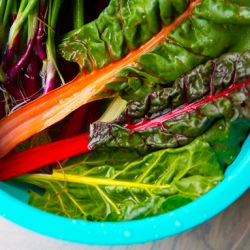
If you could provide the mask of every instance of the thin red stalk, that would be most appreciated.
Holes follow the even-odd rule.
[[[76,135],[80,134],[83,125],[84,119],[88,112],[88,104],[82,106],[72,113],[72,114],[69,119],[65,124],[61,130],[58,137],[60,139],[58,140],[69,138]]]
[[[94,122],[98,119],[99,119],[101,115],[101,111],[100,107],[102,106],[102,102],[98,101],[95,101],[82,106],[73,112],[62,128],[59,134],[58,138],[59,140],[64,139],[78,135],[86,131],[88,124],[90,124]]]
[[[37,53],[41,61],[42,61],[46,60],[46,56],[47,58],[45,51],[43,50],[42,39],[43,41],[44,31],[44,23],[43,23],[45,19],[45,15],[47,7],[47,5],[45,1],[40,1],[39,12],[39,20],[40,18],[38,29],[36,43]]]
[[[42,61],[46,60],[46,54],[44,50],[43,51],[42,39],[44,35],[44,25],[40,20],[39,25],[37,37],[36,43],[37,53],[41,61],[42,59]]]
[[[55,142],[48,144],[43,145],[23,151],[12,153],[0,159],[0,180],[6,180],[17,176],[34,170],[46,165],[74,156],[79,154],[88,152],[90,150],[88,144],[88,132],[79,136]]]
[[[3,60],[3,70],[6,71],[10,69],[13,63],[14,56],[17,52],[19,48],[20,42],[20,36],[19,32],[16,36],[15,40],[15,44],[12,46],[8,43],[5,50],[5,54]],[[13,14],[12,17],[12,24],[13,24],[16,18],[16,14]]]
[[[33,50],[35,43],[36,34],[36,30],[35,29],[34,34],[31,38],[28,44],[26,49],[20,58],[11,68],[7,73],[9,78],[11,79],[15,78],[14,77],[21,69],[26,63],[28,61],[31,54]],[[36,29],[34,26],[33,24],[33,28]]]
[[[210,95],[204,98],[193,103],[188,104],[178,109],[176,109],[170,112],[151,120],[145,119],[142,122],[134,124],[128,123],[125,127],[133,131],[138,130],[143,130],[152,127],[158,126],[162,126],[163,122],[176,117],[185,113],[189,112],[193,110],[195,111],[200,106],[204,104],[225,96],[226,96],[233,91],[239,88],[243,87],[248,83],[250,83],[250,79],[248,79],[239,84],[235,84],[230,88],[223,91],[219,93],[214,95]]]
[[[25,99],[24,95],[21,90],[17,85],[16,83],[17,81],[17,77],[15,77],[12,79],[11,79],[7,77],[3,82],[3,84],[6,89],[11,95],[11,96],[15,98],[15,100],[20,101]]]
[[[8,116],[0,120],[0,158],[5,155],[17,145],[24,140],[61,120],[70,113],[81,106],[89,102],[111,96],[111,94],[103,91],[106,83],[115,80],[115,75],[123,68],[130,65],[133,65],[141,54],[149,51],[162,41],[164,41],[169,33],[189,16],[192,15],[192,10],[203,0],[190,1],[190,4],[186,11],[171,23],[171,25],[166,26],[146,43],[137,49],[132,51],[121,60],[115,61],[100,69],[97,69],[89,74],[85,75],[81,72],[70,82],[52,91],[23,106]]]
[[[36,98],[39,91],[40,85],[40,62],[38,56],[34,53],[36,52],[32,52],[28,62],[22,70],[23,71],[21,75],[22,81],[21,79],[23,89],[26,97],[30,99],[32,99]]]
[[[38,168],[51,163],[58,161],[83,153],[90,151],[88,138],[89,132],[84,134],[48,144],[39,146],[28,150],[22,151],[16,153],[12,153],[0,159],[0,180],[6,180],[24,173],[32,171]],[[190,104],[152,120],[146,120],[141,123],[133,125],[134,124],[127,125],[126,127],[134,131],[136,130],[140,130],[156,126],[161,126],[164,121],[171,119],[180,115],[184,113],[189,112],[193,110],[197,110],[199,106],[212,101],[218,98],[226,96],[235,90],[239,88],[246,87],[247,84],[250,83],[250,78],[238,84],[234,84],[233,86],[226,90],[214,95],[210,95],[194,103]]]

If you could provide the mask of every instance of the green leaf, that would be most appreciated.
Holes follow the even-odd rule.
[[[250,5],[248,1],[236,0],[231,1],[219,0],[204,0],[201,4],[196,7],[194,11],[194,14],[201,16],[200,17],[208,19],[216,23],[233,24],[249,25],[250,17]]]
[[[102,67],[110,62],[110,58],[117,60],[121,58],[129,52],[129,49],[135,49],[147,41],[160,30],[162,21],[167,24],[184,11],[187,6],[187,0],[170,1],[146,0],[139,0],[125,1],[111,0],[107,8],[103,10],[103,11],[95,21],[85,25],[79,29],[72,31],[65,36],[59,46],[59,52],[68,60],[72,60],[78,62],[82,67],[82,63],[87,57],[94,58],[95,63],[99,63],[96,59],[105,60],[105,63],[99,64],[96,67]],[[101,44],[98,51],[99,55],[98,59],[94,51],[90,45],[95,43]],[[78,57],[72,57],[72,52],[73,50]],[[87,54],[81,53],[87,49]],[[79,61],[79,56],[82,60]]]
[[[210,190],[223,179],[223,174],[220,165],[212,148],[206,142],[199,140],[195,140],[194,142],[182,148],[161,150],[133,160],[126,158],[123,163],[113,161],[108,164],[106,160],[109,155],[108,151],[105,152],[105,158],[101,155],[96,155],[94,162],[86,156],[73,165],[54,171],[52,175],[36,174],[23,175],[17,179],[30,183],[45,189],[45,193],[41,195],[31,191],[31,195],[30,204],[50,212],[72,218],[81,218],[100,221],[105,220],[116,221],[136,219],[166,212],[177,208],[199,197]]]
[[[142,45],[158,34],[162,28],[170,24],[170,32],[152,48],[138,52],[133,62],[128,63],[122,70],[118,69],[111,82],[104,83],[106,89],[117,91],[125,100],[143,100],[146,95],[165,86],[171,86],[176,78],[186,73],[194,67],[210,59],[215,58],[228,51],[238,51],[242,52],[250,48],[250,6],[246,1],[236,0],[232,1],[218,0],[204,0],[199,4],[179,23],[174,24],[174,20],[184,14],[190,3],[186,0],[161,0],[145,1],[139,0],[125,1],[112,0],[96,20],[78,29],[66,34],[59,45],[59,51],[66,60],[75,61],[88,72],[94,71],[95,67],[100,68],[125,57],[131,51],[135,52]]]

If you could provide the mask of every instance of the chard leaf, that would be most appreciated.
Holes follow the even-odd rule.
[[[105,90],[117,92],[125,99],[142,101],[147,94],[160,89],[164,86],[171,86],[176,78],[186,73],[196,66],[229,51],[244,51],[250,48],[250,6],[246,1],[236,0],[231,1],[219,0],[199,0],[195,1],[179,0],[162,0],[144,1],[140,0],[126,1],[111,0],[109,4],[96,20],[66,34],[58,46],[60,54],[67,60],[77,62],[87,74],[95,70],[98,75],[98,69],[114,63],[132,54],[131,59],[124,63],[122,69],[118,67],[110,81],[104,82]]]
[[[45,193],[41,195],[31,191],[30,204],[50,212],[64,216],[74,218],[82,218],[90,220],[99,221],[105,220],[112,221],[131,220],[163,213],[177,208],[199,197],[210,190],[223,179],[223,173],[215,153],[208,143],[197,139],[190,144],[178,149],[167,149],[155,152],[133,160],[124,159],[124,163],[114,162],[107,163],[107,157],[110,152],[106,152],[106,157],[96,155],[94,162],[86,156],[79,162],[59,170],[54,170],[53,175],[35,174],[29,174],[18,177],[19,180],[30,183],[45,189]]]
[[[215,23],[240,24],[244,25],[245,24],[249,25],[250,16],[249,13],[250,9],[250,5],[248,1],[236,0],[223,1],[213,0],[204,0],[200,5],[196,7],[193,13],[203,18],[207,18]]]
[[[94,123],[90,135],[90,144],[91,148],[126,148],[138,150],[144,153],[159,149],[178,147],[189,143],[197,137],[208,131],[220,120],[224,120],[226,124],[228,135],[225,134],[223,140],[229,140],[227,146],[231,143],[230,135],[234,137],[230,130],[235,131],[235,124],[240,124],[241,129],[238,133],[242,135],[237,138],[235,142],[238,148],[242,140],[246,135],[250,127],[250,52],[246,52],[242,54],[237,53],[227,54],[217,59],[208,61],[205,65],[200,65],[187,74],[177,79],[172,88],[167,88],[148,95],[143,102],[132,102],[127,108],[117,121],[110,123],[100,122]],[[220,129],[218,125],[218,132],[214,131],[212,134],[219,134]]]

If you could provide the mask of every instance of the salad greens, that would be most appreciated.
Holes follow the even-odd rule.
[[[247,52],[241,55],[236,53],[223,56],[217,60],[209,61],[206,65],[198,67],[183,77],[176,80],[175,84],[180,88],[185,78],[186,90],[191,82],[195,86],[208,80],[207,88],[203,85],[203,94],[200,85],[187,99],[187,90],[185,98],[181,95],[181,91],[175,91],[183,101],[190,100],[192,104],[184,106],[185,113],[181,112],[184,107],[178,107],[174,110],[167,109],[166,114],[171,116],[171,119],[164,118],[162,124],[153,122],[152,128],[146,126],[141,130],[137,130],[136,125],[130,130],[114,123],[96,122],[93,129],[94,136],[90,134],[90,146],[94,146],[97,150],[70,160],[63,164],[63,168],[53,170],[52,175],[40,174],[25,174],[16,179],[38,186],[46,191],[42,195],[31,191],[30,196],[30,204],[50,212],[69,217],[100,221],[104,220],[115,221],[137,219],[170,211],[188,203],[206,193],[223,179],[223,171],[236,157],[240,150],[241,143],[249,132],[250,126],[250,80],[246,73],[250,73],[250,54]],[[158,93],[152,93],[151,102],[144,111],[150,111],[150,107],[156,103],[160,105],[155,110],[164,109],[169,104],[165,102],[160,103],[161,98],[175,100],[170,94],[168,98]],[[145,106],[146,101],[135,106],[134,112],[128,112],[130,105],[120,117],[129,120],[138,111],[141,116],[146,117],[140,105]],[[178,114],[177,118],[172,118],[174,111]],[[228,86],[232,86],[230,91],[224,91]],[[219,73],[213,66],[220,68]],[[173,89],[168,88],[168,93],[171,93]],[[209,97],[203,98],[204,92]],[[206,73],[211,70],[209,78]],[[160,119],[166,115],[159,114]],[[237,84],[239,78],[242,82]],[[112,150],[106,150],[110,146]],[[158,103],[153,100],[158,99]]]
[[[39,174],[31,175],[25,175],[18,177],[19,180],[33,184],[46,190],[42,196],[32,191],[31,192],[30,204],[50,212],[61,215],[74,218],[82,218],[92,220],[102,220],[117,221],[142,218],[146,216],[150,216],[172,210],[193,200],[208,191],[222,180],[223,174],[213,149],[205,142],[201,140],[195,140],[194,142],[186,146],[176,149],[166,149],[149,154],[144,157],[138,157],[131,161],[127,152],[124,156],[122,152],[118,152],[111,153],[107,151],[104,155],[98,152],[94,152],[86,155],[76,164],[60,169],[54,170],[53,175],[43,175]]]
[[[9,7],[9,1],[0,1],[0,82],[1,114],[8,113],[0,122],[0,179],[4,180],[16,176],[15,180],[31,184],[30,204],[44,210],[63,216],[98,221],[117,221],[137,219],[167,212],[189,203],[209,191],[222,180],[226,167],[233,162],[240,150],[242,143],[250,131],[250,3],[240,0],[132,0],[117,0],[103,1],[95,0],[98,15],[90,18],[87,1],[75,1],[71,4],[55,0],[22,0],[20,4],[11,6],[21,17],[21,24]],[[59,18],[66,6],[71,8],[74,17],[67,25]],[[37,85],[31,92],[24,79],[27,72]],[[53,162],[57,163],[31,173],[25,173]],[[25,43],[18,47],[17,40],[25,36]],[[25,140],[35,135],[37,147],[32,144],[33,139]],[[18,152],[7,153],[18,145]],[[6,107],[17,110],[9,114]],[[33,191],[33,186],[40,188],[41,192]],[[13,22],[5,18],[13,15]],[[95,101],[110,98],[105,101]]]
[[[205,65],[201,65],[176,80],[171,88],[165,88],[159,91],[147,95],[143,102],[134,101],[127,105],[126,109],[115,122],[111,123],[99,122],[94,123],[90,136],[90,145],[92,148],[99,147],[113,147],[135,149],[143,151],[148,151],[171,147],[183,146],[202,134],[214,124],[218,119],[224,119],[231,123],[237,120],[244,120],[246,128],[241,130],[243,136],[250,127],[250,98],[249,94],[250,88],[250,68],[250,53],[246,52],[242,54],[237,53],[224,55],[217,59],[208,61]]]
[[[138,56],[135,64],[129,65],[116,73],[114,79],[106,84],[107,89],[117,91],[125,100],[143,100],[145,95],[162,87],[162,85],[172,85],[173,81],[178,77],[211,58],[215,58],[228,51],[241,51],[250,46],[249,38],[250,30],[249,26],[250,18],[250,13],[249,4],[241,4],[237,5],[229,1],[209,1],[205,0],[192,11],[193,15],[184,16],[179,24],[172,30],[149,51]],[[88,72],[92,72],[95,67],[99,68],[129,53],[131,49],[135,49],[144,43],[158,32],[160,32],[161,24],[167,25],[177,17],[181,17],[188,4],[187,0],[177,1],[124,1],[123,5],[116,1],[110,1],[109,6],[104,10],[96,20],[66,34],[59,46],[59,53],[67,60],[76,62]],[[238,48],[237,44],[243,39],[247,43],[244,47]],[[127,14],[128,10],[132,12]],[[230,9],[230,15],[227,14]]]

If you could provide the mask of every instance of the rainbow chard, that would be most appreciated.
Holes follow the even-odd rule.
[[[50,212],[60,215],[73,218],[80,218],[98,221],[117,221],[137,219],[170,211],[183,205],[199,197],[212,188],[222,180],[223,174],[215,154],[209,144],[196,139],[193,143],[178,149],[168,149],[151,153],[144,157],[139,157],[134,154],[126,152],[106,152],[103,154],[100,152],[94,152],[86,155],[76,164],[66,167],[61,170],[54,170],[53,175],[37,174],[20,176],[17,180],[29,183],[46,190],[42,195],[31,190],[30,204]]]
[[[113,0],[95,21],[87,24],[80,28],[73,31],[66,35],[59,46],[59,51],[65,59],[78,63],[85,73],[90,73],[109,64],[114,64],[127,54],[127,61],[122,69],[118,67],[112,78],[105,81],[105,89],[117,92],[126,100],[143,100],[146,94],[166,86],[171,86],[176,78],[211,58],[215,58],[229,50],[244,50],[243,46],[238,46],[240,40],[247,43],[244,47],[249,47],[248,39],[250,19],[250,7],[248,3],[239,4],[243,1],[223,1],[219,0],[191,1],[184,0],[174,1],[136,1],[130,2]],[[229,11],[230,15],[224,14]]]
[[[221,120],[234,126],[238,126],[241,130],[243,138],[250,127],[250,52],[246,52],[242,54],[235,53],[223,55],[218,59],[208,61],[205,65],[201,65],[179,78],[174,82],[173,86],[147,95],[143,102],[131,102],[126,109],[115,122],[111,123],[99,122],[94,123],[90,135],[90,148],[101,148],[113,147],[135,149],[145,152],[159,149],[179,147],[189,143],[197,137],[201,135],[215,125],[220,130],[226,128],[220,128],[215,124]],[[241,136],[238,141],[242,141]]]
[[[239,0],[181,0],[125,1],[111,0],[96,20],[75,29],[64,36],[57,47],[59,52],[65,59],[78,64],[81,71],[75,79],[15,111],[0,122],[0,179],[4,180],[17,176],[17,180],[41,187],[42,193],[30,192],[30,204],[50,212],[65,216],[100,221],[104,220],[113,221],[136,219],[166,212],[179,207],[199,197],[210,190],[223,179],[223,171],[236,157],[250,129],[250,2]],[[125,110],[112,122],[97,121],[91,125],[90,132],[18,152],[6,154],[22,141],[64,118],[70,113],[88,102],[119,95],[128,102]],[[60,168],[53,170],[52,174],[31,173],[18,176],[42,166],[60,160]]]
[[[143,102],[131,102],[116,121],[110,123],[98,122],[94,123],[88,141],[73,139],[75,143],[84,151],[93,151],[62,163],[62,169],[54,169],[52,174],[27,174],[17,177],[18,181],[26,182],[41,188],[46,191],[41,194],[31,191],[30,204],[47,211],[68,217],[81,218],[98,221],[118,221],[136,219],[163,213],[175,209],[188,203],[209,191],[223,179],[223,169],[236,158],[243,141],[250,129],[250,52],[241,53],[225,54],[217,59],[208,61],[205,65],[201,65],[176,80],[173,86],[148,95]],[[56,146],[51,148],[49,153],[58,152],[59,148]],[[33,159],[40,155],[44,155],[45,151],[39,150]],[[72,151],[71,147],[67,148]]]
[[[97,19],[78,28],[65,35],[57,46],[58,51],[65,59],[78,63],[81,71],[76,78],[51,92],[42,96],[18,109],[0,121],[0,157],[2,157],[24,140],[56,123],[81,106],[89,102],[118,95],[129,101],[142,101],[146,95],[165,86],[172,86],[175,79],[198,65],[229,51],[242,52],[250,48],[250,4],[239,0],[227,1],[199,0],[159,1],[124,1],[112,0],[102,12]]]

